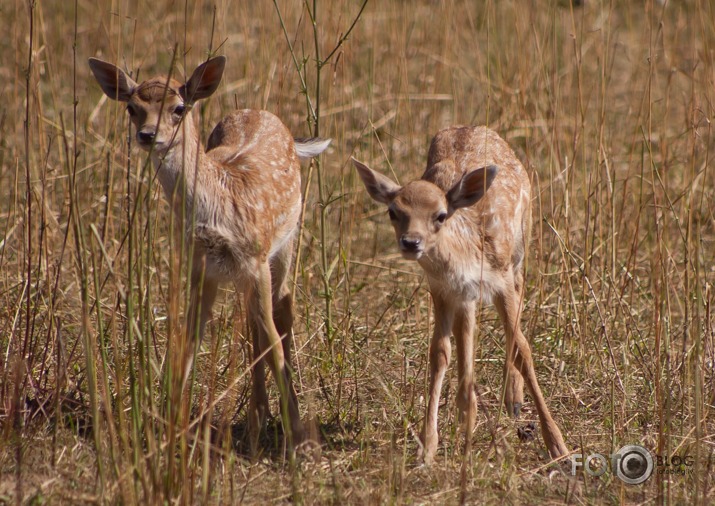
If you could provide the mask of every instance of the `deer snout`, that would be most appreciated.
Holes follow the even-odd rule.
[[[145,146],[150,146],[154,140],[156,135],[154,131],[148,131],[142,130],[137,132],[137,139],[139,143]]]
[[[416,259],[423,253],[423,240],[419,235],[407,233],[400,236],[399,242],[400,250],[405,258]]]

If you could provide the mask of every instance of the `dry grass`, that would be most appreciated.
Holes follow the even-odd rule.
[[[708,0],[620,2],[592,1],[573,9],[569,2],[371,1],[349,38],[320,73],[320,134],[335,139],[319,169],[304,169],[306,212],[296,282],[297,377],[303,414],[321,434],[323,458],[291,465],[282,456],[278,423],[267,434],[264,455],[252,461],[242,443],[249,376],[243,313],[231,289],[221,295],[209,336],[198,358],[191,396],[184,396],[177,420],[167,421],[176,400],[165,366],[173,338],[169,323],[183,302],[183,280],[168,276],[180,255],[170,232],[169,211],[143,154],[129,145],[128,120],[121,104],[105,100],[89,73],[86,58],[97,55],[143,76],[167,72],[176,46],[178,76],[204,60],[211,49],[229,57],[220,91],[200,109],[204,138],[221,115],[237,106],[268,109],[280,116],[297,137],[311,134],[305,98],[272,2],[63,2],[31,4],[18,0],[0,4],[0,132],[0,503],[353,503],[456,503],[462,494],[472,503],[709,503],[712,499],[714,362],[715,197],[712,122],[715,115],[715,10]],[[657,455],[691,455],[695,460],[687,476],[655,474],[644,485],[628,486],[609,473],[599,478],[580,476],[581,494],[572,495],[573,482],[550,466],[540,441],[520,443],[515,430],[536,416],[531,404],[519,423],[499,415],[504,340],[492,310],[482,312],[477,355],[480,411],[466,487],[460,492],[461,446],[455,416],[453,370],[441,415],[442,444],[437,464],[427,469],[416,465],[416,438],[425,406],[430,298],[418,266],[399,259],[387,218],[366,197],[348,163],[351,153],[403,181],[421,174],[430,137],[443,126],[460,123],[489,124],[512,144],[533,175],[535,228],[530,255],[524,328],[532,342],[540,381],[570,448],[607,454],[628,443],[642,444]],[[316,103],[315,38],[303,3],[280,1],[280,8],[299,63],[305,62],[309,97]],[[317,42],[322,57],[328,54],[353,21],[361,1],[318,1]]]

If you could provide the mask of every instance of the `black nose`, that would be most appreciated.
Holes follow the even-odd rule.
[[[400,243],[403,250],[409,252],[414,252],[419,250],[421,244],[421,240],[420,238],[405,236],[401,236]]]
[[[152,132],[139,131],[141,132],[138,132],[137,137],[140,143],[145,144],[151,144],[155,138],[155,134]]]

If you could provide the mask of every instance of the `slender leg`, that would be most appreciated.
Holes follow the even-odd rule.
[[[276,329],[282,340],[283,350],[286,366],[291,367],[291,351],[293,335],[293,313],[292,302],[287,282],[292,252],[292,241],[271,260],[271,270],[273,313],[273,319]],[[256,324],[256,318],[249,317],[250,326],[253,339],[254,361],[252,391],[249,413],[249,430],[253,452],[257,451],[257,446],[261,429],[270,415],[269,404],[265,380],[265,359],[259,359],[263,347],[260,343],[260,331]],[[247,300],[251,299],[251,294],[247,294]]]
[[[504,397],[505,406],[509,415],[518,418],[520,414],[521,408],[524,402],[524,395],[523,391],[524,383],[523,378],[521,374],[514,364],[514,358],[516,350],[513,347],[507,350],[507,357],[504,369],[505,379],[506,379],[505,398]]]
[[[474,350],[475,302],[467,302],[456,310],[453,328],[453,332],[456,342],[458,365],[458,377],[459,385],[457,395],[457,402],[461,421],[464,426],[466,438],[470,438],[476,421],[477,407],[477,400],[474,388]]]
[[[514,364],[514,359],[516,352],[512,342],[512,346],[507,348],[504,370],[505,382],[505,393],[504,400],[506,409],[508,414],[516,419],[520,414],[521,408],[524,402],[524,378]],[[523,279],[523,265],[520,261],[519,264],[513,267],[514,282],[515,292],[519,306],[519,311],[521,310]],[[520,324],[520,314],[517,323],[517,328]]]
[[[430,374],[429,401],[422,434],[423,449],[420,453],[425,463],[430,464],[434,459],[438,445],[438,433],[437,424],[439,401],[443,380],[450,361],[451,351],[451,345],[449,340],[453,319],[453,311],[435,289],[432,294],[434,305],[435,320],[434,331],[429,350]]]
[[[267,352],[265,359],[272,371],[281,395],[281,411],[284,423],[284,428],[290,445],[294,446],[303,441],[304,431],[299,414],[297,398],[292,386],[280,336],[273,320],[273,306],[271,290],[271,276],[269,264],[265,262],[259,266],[255,286],[249,294],[249,316],[254,323],[257,330],[259,348],[261,353]]]
[[[559,428],[553,419],[547,406],[536,377],[529,343],[521,331],[520,326],[520,301],[514,288],[513,283],[509,283],[505,292],[496,296],[494,302],[505,329],[507,352],[512,351],[512,356],[507,358],[521,374],[534,400],[541,425],[543,438],[551,457],[555,458],[568,454],[568,451]]]
[[[272,295],[273,305],[273,319],[278,333],[282,341],[285,360],[291,374],[292,374],[292,365],[291,356],[294,336],[293,331],[293,320],[294,320],[292,299],[288,284],[290,267],[292,262],[293,242],[291,239],[276,255],[271,262]]]
[[[253,356],[254,362],[252,372],[252,385],[251,396],[249,406],[248,425],[251,450],[254,455],[257,452],[260,434],[268,416],[270,415],[268,395],[266,389],[265,366],[265,359],[260,357],[264,348],[261,344],[261,331],[256,324],[251,305],[247,303],[249,327],[252,338],[253,346]],[[246,294],[246,300],[249,300],[252,295],[250,292]]]
[[[211,317],[211,310],[216,298],[218,290],[218,281],[205,275],[205,257],[196,257],[194,261],[191,278],[191,288],[190,303],[187,321],[187,343],[184,362],[185,366],[184,370],[183,385],[188,380],[193,362],[194,353],[205,335],[206,324]]]

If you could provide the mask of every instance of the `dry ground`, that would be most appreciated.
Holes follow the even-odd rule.
[[[569,1],[370,0],[349,36],[316,75],[316,59],[326,59],[358,14],[361,1],[277,2],[308,89],[303,89],[273,2],[74,1],[68,2],[5,0],[0,5],[0,273],[0,503],[270,503],[294,501],[312,504],[473,503],[712,503],[714,375],[715,192],[712,159],[715,154],[715,5],[707,0],[609,2],[597,0],[573,8]],[[183,278],[168,275],[181,263],[181,250],[170,232],[169,211],[143,154],[131,144],[123,105],[105,99],[88,71],[87,58],[98,55],[142,77],[168,71],[176,50],[175,75],[182,76],[213,52],[229,56],[220,91],[200,108],[203,137],[223,114],[235,107],[265,108],[280,116],[296,136],[310,135],[316,127],[305,100],[319,107],[319,134],[335,139],[319,165],[304,169],[306,209],[295,282],[298,381],[302,412],[324,444],[319,461],[283,459],[279,423],[271,423],[260,458],[251,459],[243,445],[249,354],[242,311],[231,288],[222,293],[210,333],[197,360],[191,396],[184,396],[177,419],[169,421],[177,400],[165,367],[177,338],[171,324],[182,312]],[[416,438],[425,408],[428,339],[431,329],[430,297],[418,266],[399,259],[387,218],[367,197],[348,162],[351,154],[404,181],[422,174],[430,136],[450,124],[488,124],[509,141],[532,174],[534,230],[528,265],[525,331],[533,345],[539,379],[569,445],[578,452],[607,454],[629,443],[641,444],[660,457],[692,457],[690,466],[659,467],[644,485],[626,485],[611,473],[572,480],[550,464],[540,440],[521,442],[515,432],[537,416],[530,402],[518,423],[499,413],[504,337],[491,309],[481,311],[476,361],[481,409],[466,474],[460,479],[462,444],[455,419],[455,370],[449,373],[440,422],[442,441],[436,465],[418,467]],[[317,4],[315,32],[307,13]]]

